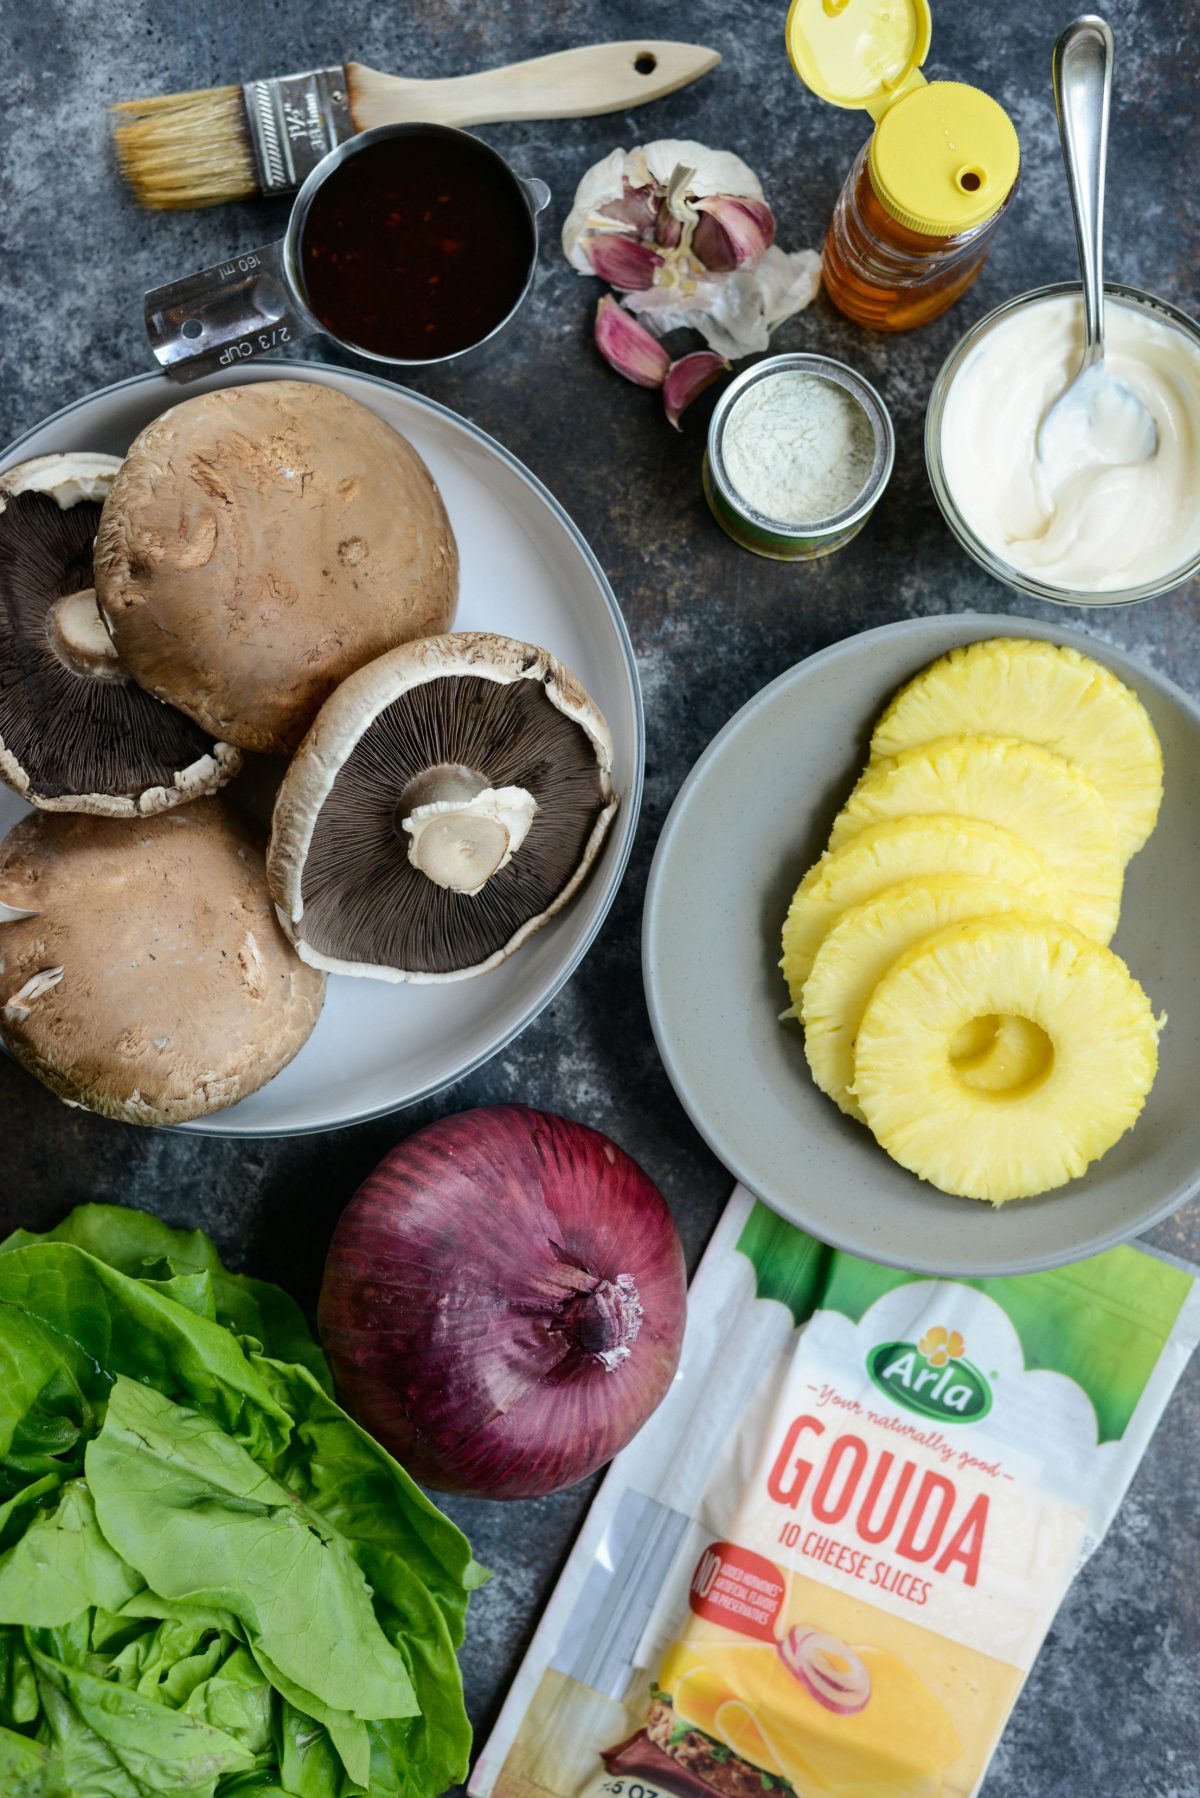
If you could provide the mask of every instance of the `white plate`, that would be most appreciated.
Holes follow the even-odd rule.
[[[582,535],[546,489],[498,443],[448,409],[380,378],[320,364],[258,363],[181,387],[158,373],[137,376],[79,400],[27,432],[0,455],[0,468],[50,451],[87,450],[122,455],[136,434],[159,413],[191,394],[235,384],[282,378],[319,380],[359,400],[408,437],[427,462],[441,490],[457,537],[461,561],[461,594],[455,628],[491,630],[545,646],[577,673],[608,719],[615,744],[614,781],[622,801],[598,863],[580,894],[509,961],[485,976],[446,985],[394,986],[366,979],[330,977],[322,1018],[306,1047],[276,1079],[241,1103],[185,1128],[218,1135],[268,1136],[309,1132],[366,1120],[425,1098],[484,1063],[521,1032],[568,980],[597,934],[627,864],[638,816],[644,764],[644,722],[634,653],[612,589]],[[28,809],[9,789],[0,787],[0,835]]]
[[[966,613],[896,622],[840,642],[787,671],[747,703],[713,740],[681,787],[659,840],[646,893],[642,967],[657,1046],[676,1092],[715,1154],[757,1197],[826,1243],[893,1266],[950,1276],[1017,1273],[1056,1265],[1098,1252],[1153,1225],[1200,1190],[1200,1109],[1195,1098],[1200,1038],[1200,707],[1170,681],[1104,642],[1078,631],[1018,617]],[[1161,1040],[1158,1076],[1138,1124],[1081,1178],[1054,1192],[997,1208],[944,1194],[890,1160],[861,1125],[843,1115],[810,1079],[799,1025],[777,1021],[788,999],[778,967],[780,930],[793,888],[824,847],[830,825],[866,760],[871,727],[888,699],[916,671],[957,645],[995,636],[1022,636],[1068,644],[1097,659],[1138,692],[1162,740],[1165,796],[1156,831],[1129,866],[1115,945],[1168,1023]]]

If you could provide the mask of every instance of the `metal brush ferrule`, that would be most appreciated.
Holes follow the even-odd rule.
[[[270,195],[295,191],[328,152],[355,132],[345,68],[341,66],[246,83],[242,89],[249,133],[261,192]]]

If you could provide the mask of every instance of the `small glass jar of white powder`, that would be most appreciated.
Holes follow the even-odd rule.
[[[889,414],[875,389],[846,365],[816,354],[789,354],[764,359],[727,387],[712,414],[704,467],[704,489],[715,518],[736,542],[762,556],[786,560],[815,558],[840,547],[859,531],[886,486],[894,460],[894,435]]]

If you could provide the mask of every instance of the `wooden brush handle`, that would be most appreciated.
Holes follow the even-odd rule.
[[[422,80],[386,75],[354,61],[346,65],[354,123],[359,130],[415,120],[461,127],[497,121],[535,120],[596,115],[628,108],[666,95],[699,78],[719,61],[718,53],[705,47],[669,41],[636,40],[577,48],[456,78]]]

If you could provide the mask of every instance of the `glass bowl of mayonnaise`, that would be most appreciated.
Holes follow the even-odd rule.
[[[988,572],[1011,587],[1050,601],[1078,606],[1119,605],[1162,595],[1200,571],[1200,326],[1176,307],[1134,288],[1105,284],[1105,363],[1146,405],[1157,425],[1157,452],[1145,463],[1096,462],[1048,471],[1038,457],[1037,434],[1042,418],[1079,368],[1083,345],[1083,308],[1079,286],[1063,282],[1014,297],[982,318],[955,347],[935,380],[927,410],[925,440],[928,469],[938,504],[960,543]]]

